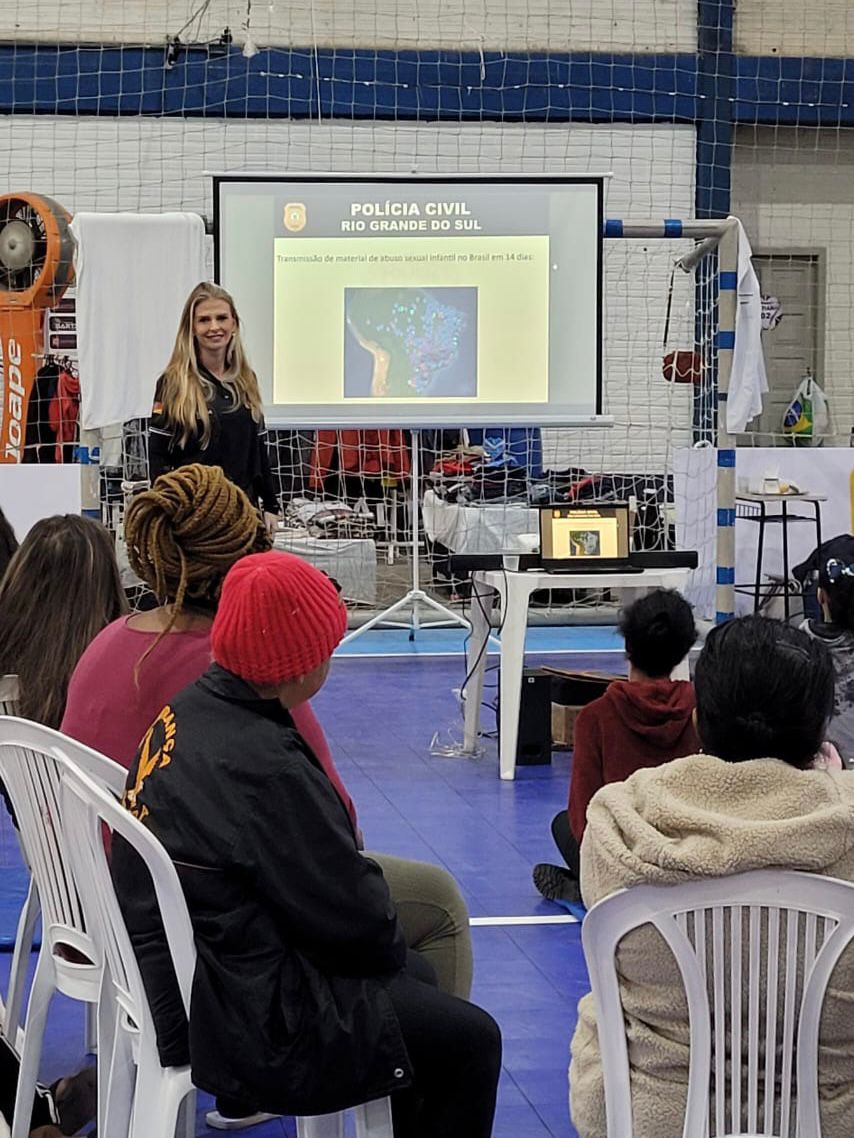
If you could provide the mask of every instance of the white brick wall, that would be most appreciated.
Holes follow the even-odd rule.
[[[736,50],[745,54],[795,56],[851,56],[854,52],[854,6],[848,0],[782,0],[738,0],[736,7],[735,36]]]
[[[54,197],[70,210],[196,210],[211,216],[210,183],[204,172],[242,169],[387,170],[428,172],[561,171],[613,172],[606,189],[606,216],[628,218],[689,217],[693,209],[694,133],[690,127],[524,126],[473,125],[463,128],[440,125],[252,123],[139,119],[81,119],[16,116],[0,120],[0,180],[11,188],[34,189]],[[649,470],[662,468],[672,448],[690,442],[690,388],[666,384],[660,375],[661,344],[669,267],[683,243],[606,241],[605,377],[606,409],[618,422],[612,431],[552,432],[546,442],[547,457],[558,465],[579,464],[601,469]],[[671,342],[674,347],[692,346],[692,280],[679,276]]]
[[[417,0],[329,0],[297,4],[275,0],[252,6],[252,33],[259,45],[332,45],[342,47],[488,49],[524,51],[547,47],[554,51],[581,50],[616,51],[692,51],[695,43],[695,5],[689,0],[612,0],[569,3],[556,0]],[[0,6],[0,39],[17,41],[110,42],[159,44],[176,34],[199,5],[198,0],[29,0],[5,0]],[[227,25],[237,34],[246,16],[246,0],[213,0],[202,20],[192,24],[181,38],[205,41],[217,36]]]
[[[696,5],[690,0],[607,0],[603,3],[559,3],[555,0],[394,0],[318,0],[314,3],[290,4],[277,0],[253,6],[252,32],[259,45],[331,45],[345,47],[483,49],[506,50],[684,51],[693,52],[696,42]],[[199,3],[195,0],[94,0],[6,0],[0,7],[0,39],[27,42],[161,43],[178,32]],[[734,42],[738,51],[749,54],[852,56],[854,52],[854,6],[847,0],[737,0]],[[212,0],[206,14],[183,33],[184,40],[205,41],[217,36],[227,25],[238,36],[246,14],[246,0]]]
[[[744,220],[754,251],[823,251],[826,271],[825,322],[825,372],[819,377],[829,398],[835,435],[830,445],[847,445],[854,418],[854,139],[843,131],[760,129],[738,131],[733,173],[733,210]]]

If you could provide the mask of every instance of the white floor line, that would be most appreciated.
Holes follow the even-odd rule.
[[[382,650],[374,650],[358,652],[356,650],[334,651],[335,660],[398,657],[459,657],[463,649],[447,649],[439,648],[421,651],[387,648]],[[578,655],[582,656],[599,655],[624,655],[624,649],[619,647],[607,648],[572,649],[560,648],[538,648],[526,650],[526,656],[569,656]],[[488,649],[488,655],[497,655],[500,649]]]
[[[579,919],[571,914],[567,913],[562,915],[520,916],[469,917],[470,926],[502,926],[525,925],[555,925],[579,923]]]

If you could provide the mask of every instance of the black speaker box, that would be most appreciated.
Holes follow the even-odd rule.
[[[516,761],[517,766],[544,765],[551,763],[552,736],[551,723],[551,702],[552,676],[543,670],[527,668],[523,670]]]
[[[631,552],[630,559],[633,566],[643,569],[651,569],[660,568],[664,569],[679,568],[696,569],[698,565],[698,554],[696,550],[662,550],[639,550]]]

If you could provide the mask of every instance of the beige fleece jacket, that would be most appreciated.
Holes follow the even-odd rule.
[[[639,770],[626,781],[605,786],[591,801],[581,853],[582,895],[587,906],[624,887],[641,883],[668,884],[771,867],[797,869],[854,881],[854,771],[798,771],[772,758],[732,765],[707,755],[694,755],[655,768]],[[658,934],[649,928],[626,936],[619,951],[618,962],[629,1041],[635,1138],[681,1138],[688,1068],[687,1009],[675,962]],[[819,1064],[823,1138],[850,1138],[854,1133],[854,948],[843,954],[832,978],[822,1018]],[[593,996],[581,999],[570,1068],[570,1110],[580,1138],[606,1138],[603,1085]]]

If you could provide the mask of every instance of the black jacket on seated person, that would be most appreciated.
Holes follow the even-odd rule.
[[[189,1024],[189,1053],[194,1083],[205,1091],[251,1103],[259,1109],[288,1114],[328,1113],[409,1086],[412,1070],[387,987],[404,965],[407,950],[381,869],[358,851],[351,821],[334,787],[278,702],[262,699],[238,677],[214,665],[165,708],[144,738],[128,778],[124,804],[161,840],[178,868],[193,923],[198,954]],[[113,876],[138,957],[156,1026],[161,1060],[166,1066],[188,1062],[187,1026],[146,869],[134,851],[116,835],[112,857]]]

